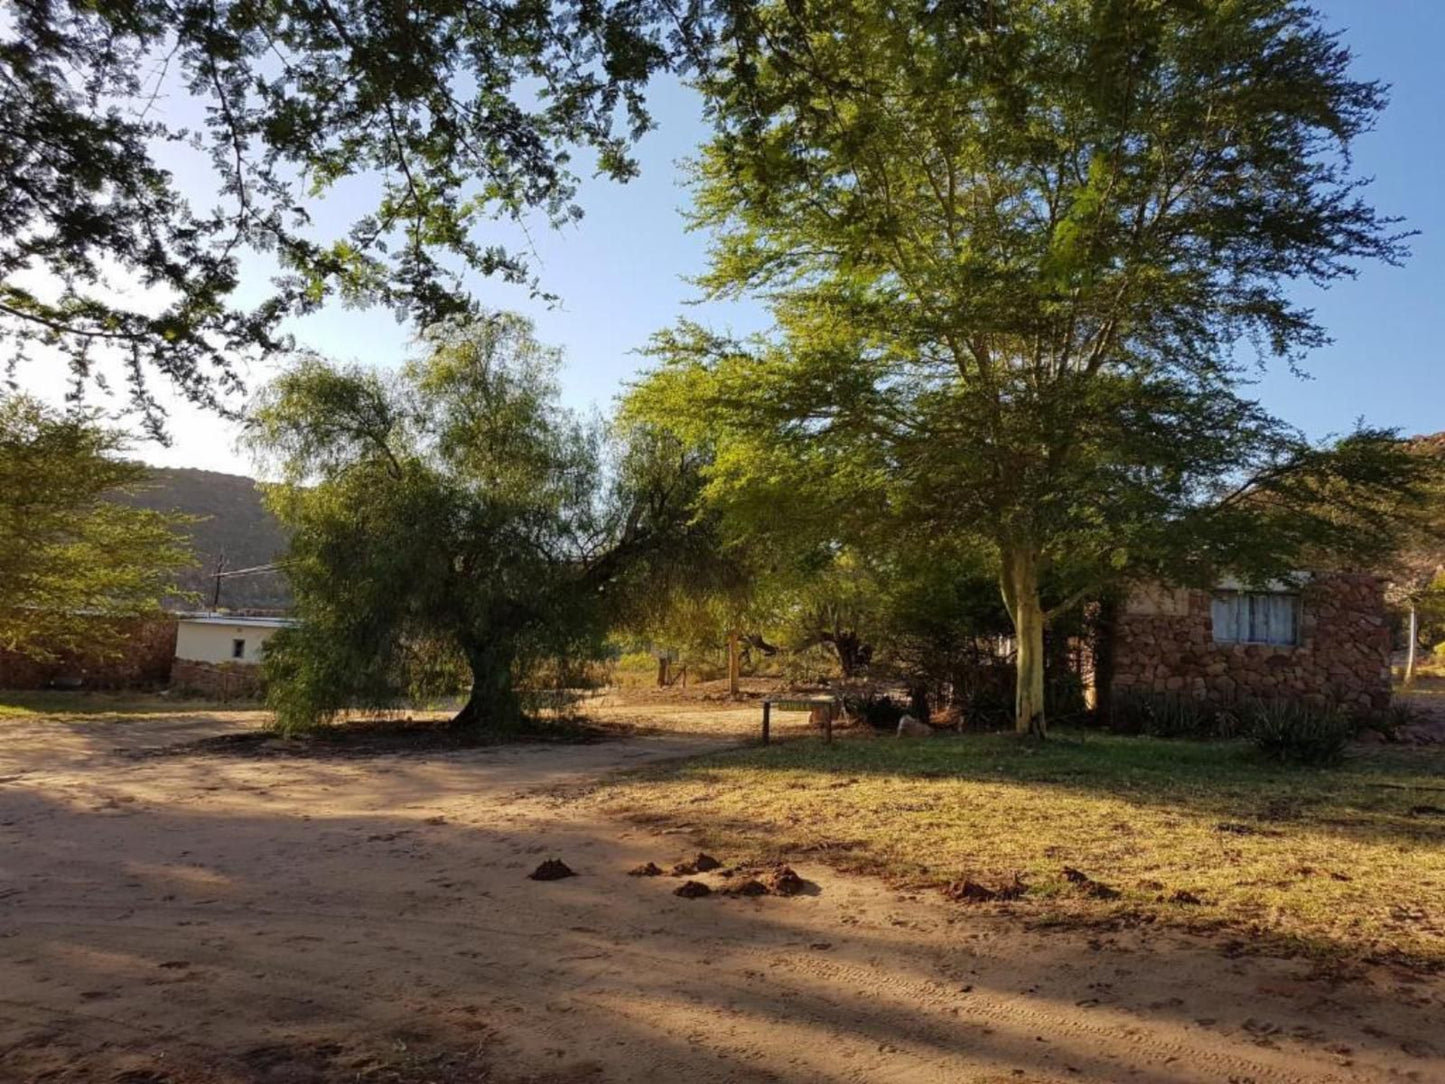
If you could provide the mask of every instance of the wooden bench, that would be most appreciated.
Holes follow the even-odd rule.
[[[762,743],[766,745],[770,740],[771,715],[773,710],[784,711],[807,711],[810,715],[810,723],[820,726],[824,731],[826,741],[831,743],[833,735],[833,723],[838,707],[838,699],[832,696],[821,695],[809,697],[770,697],[763,700]]]

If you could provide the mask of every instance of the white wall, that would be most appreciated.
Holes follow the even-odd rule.
[[[279,629],[266,626],[238,626],[195,622],[182,619],[178,624],[176,658],[211,663],[257,664],[261,661],[262,645]],[[238,658],[233,655],[234,640],[244,640],[244,655]]]

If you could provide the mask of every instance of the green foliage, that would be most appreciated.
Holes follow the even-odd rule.
[[[1188,695],[1131,693],[1120,693],[1113,698],[1108,726],[1121,733],[1146,735],[1151,737],[1202,740],[1228,739],[1238,736],[1241,726],[1240,713]]]
[[[907,707],[886,693],[863,691],[856,695],[844,697],[843,709],[850,718],[858,719],[873,728],[887,731],[896,729],[903,716],[908,713]]]
[[[1356,722],[1339,709],[1318,708],[1291,701],[1272,701],[1251,705],[1247,713],[1246,734],[1266,758],[1282,763],[1309,766],[1332,765],[1342,761],[1346,747],[1357,731]]]
[[[117,648],[123,626],[101,619],[158,613],[162,596],[174,592],[176,572],[191,562],[181,531],[188,523],[184,518],[128,506],[113,498],[136,491],[148,479],[147,467],[118,458],[127,446],[123,435],[100,424],[92,414],[59,413],[23,395],[0,396],[0,648],[42,659],[73,651],[99,656]]]
[[[1339,708],[1318,707],[1291,700],[1248,701],[1224,706],[1182,694],[1122,694],[1115,697],[1109,721],[1111,728],[1122,733],[1162,738],[1208,741],[1246,737],[1267,759],[1288,764],[1321,765],[1337,763],[1358,729],[1358,723]]]
[[[33,344],[60,351],[80,379],[109,357],[126,367],[134,403],[157,429],[161,409],[146,389],[145,366],[171,380],[194,402],[215,406],[238,385],[239,359],[284,347],[275,329],[284,316],[311,312],[330,299],[386,306],[422,324],[473,309],[461,282],[461,270],[523,282],[531,278],[524,257],[474,236],[487,220],[538,212],[557,224],[577,218],[572,148],[591,151],[588,168],[623,182],[637,172],[628,147],[650,125],[640,90],[668,58],[658,19],[681,33],[687,13],[644,0],[556,0],[486,4],[441,0],[399,5],[363,0],[108,0],[10,4],[0,32],[0,117],[4,117],[4,185],[0,192],[0,339],[22,354]],[[246,253],[278,268],[268,295],[240,287]],[[343,202],[357,209],[336,237],[312,220]],[[154,286],[137,302],[112,287]]]
[[[1310,312],[1290,300],[1290,280],[1328,281],[1353,274],[1360,260],[1400,261],[1404,238],[1361,197],[1347,149],[1384,106],[1383,87],[1352,77],[1350,52],[1308,7],[1286,0],[1169,4],[1072,0],[909,8],[867,0],[824,0],[804,7],[775,0],[736,13],[701,81],[716,133],[694,168],[695,224],[713,236],[706,295],[764,297],[775,319],[771,333],[740,342],[686,322],[655,340],[660,367],[633,393],[634,412],[715,449],[705,494],[740,533],[827,522],[849,547],[892,534],[975,543],[985,555],[1019,635],[1018,725],[1043,726],[1043,629],[1076,603],[1124,579],[1153,576],[1205,583],[1223,566],[1262,578],[1296,566],[1305,555],[1356,558],[1391,542],[1380,502],[1407,476],[1392,434],[1366,429],[1335,446],[1315,447],[1248,397],[1238,347],[1293,365],[1327,337]]]
[[[266,661],[270,700],[283,730],[309,728],[349,707],[382,708],[399,700],[456,692],[468,674],[471,693],[457,723],[507,728],[521,718],[515,679],[557,659],[579,660],[599,656],[608,623],[627,604],[637,566],[672,544],[685,544],[682,495],[688,491],[686,463],[663,460],[644,439],[616,449],[612,485],[603,484],[607,434],[557,405],[558,353],[536,342],[530,323],[516,315],[495,314],[473,322],[437,325],[423,340],[427,352],[392,376],[306,357],[268,388],[253,415],[252,446],[283,478],[267,494],[269,505],[293,534],[286,566],[302,627],[274,637]]]

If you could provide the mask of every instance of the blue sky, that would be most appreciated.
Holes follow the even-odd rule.
[[[1318,0],[1330,26],[1343,30],[1356,58],[1356,74],[1392,83],[1392,102],[1375,131],[1358,141],[1355,160],[1359,172],[1377,178],[1369,196],[1384,213],[1404,216],[1422,234],[1413,241],[1414,255],[1404,267],[1364,266],[1359,277],[1322,292],[1302,287],[1297,294],[1315,307],[1336,341],[1307,360],[1310,381],[1272,370],[1261,379],[1256,392],[1271,410],[1317,437],[1348,430],[1357,418],[1413,433],[1445,430],[1445,379],[1441,375],[1441,295],[1445,288],[1445,200],[1441,196],[1445,159],[1445,105],[1438,45],[1445,37],[1445,4],[1434,0]],[[554,309],[529,300],[522,291],[483,281],[476,291],[490,305],[520,309],[535,318],[541,338],[565,350],[564,393],[570,405],[606,409],[643,362],[635,353],[651,334],[684,314],[739,331],[761,325],[761,314],[747,305],[688,307],[694,292],[684,278],[704,268],[706,237],[685,232],[681,211],[688,201],[677,166],[705,136],[695,96],[675,84],[660,84],[650,98],[658,126],[639,147],[642,177],[624,186],[599,181],[584,184],[580,198],[587,215],[580,224],[555,232],[539,226],[531,231],[544,286],[562,299]],[[332,310],[295,325],[299,340],[339,359],[392,367],[407,355],[407,334],[387,313]],[[236,431],[213,418],[180,406],[173,411],[173,446],[137,445],[135,453],[156,464],[249,472],[249,460],[233,446]],[[266,378],[265,370],[248,374],[253,385]]]

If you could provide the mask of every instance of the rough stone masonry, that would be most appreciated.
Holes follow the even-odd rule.
[[[1116,696],[1140,693],[1187,695],[1211,702],[1290,699],[1318,706],[1339,706],[1352,712],[1369,713],[1385,709],[1390,703],[1390,641],[1381,580],[1368,574],[1314,573],[1299,586],[1298,643],[1290,644],[1216,642],[1211,614],[1212,593],[1207,591],[1154,587],[1135,592],[1114,619],[1112,691]]]

